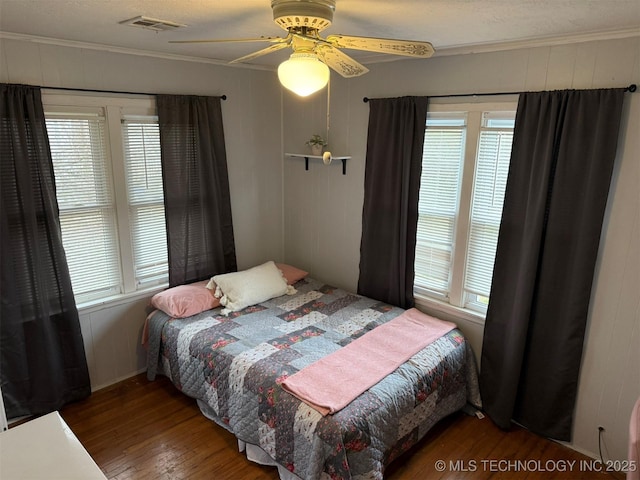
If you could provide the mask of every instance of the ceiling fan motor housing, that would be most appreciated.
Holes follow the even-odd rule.
[[[335,0],[272,0],[271,5],[275,23],[285,30],[297,27],[307,27],[322,31],[331,25],[335,8]]]

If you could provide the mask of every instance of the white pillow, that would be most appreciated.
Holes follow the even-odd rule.
[[[297,291],[289,285],[272,260],[261,265],[243,271],[217,275],[212,278],[216,285],[216,297],[220,298],[220,303],[225,307],[221,313],[226,316],[231,312],[240,310],[246,307],[286,294],[291,295]]]

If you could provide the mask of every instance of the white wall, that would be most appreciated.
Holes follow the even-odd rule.
[[[222,103],[238,269],[243,269],[270,259],[281,260],[283,256],[282,160],[281,151],[281,89],[273,72],[234,68],[216,65],[150,57],[0,38],[0,82],[29,84],[42,86],[109,90],[148,93],[165,93],[228,96]],[[140,336],[145,317],[145,310],[150,294],[121,303],[80,310],[81,322],[93,390],[145,370],[145,353],[140,344]]]
[[[286,157],[284,162],[285,206],[285,256],[287,261],[311,272],[315,278],[329,282],[336,286],[354,290],[358,280],[364,169],[367,126],[366,107],[357,94],[351,94],[352,83],[341,78],[333,72],[331,80],[330,124],[328,149],[335,156],[352,155],[346,166],[346,175],[342,174],[341,162],[336,162],[327,167],[319,160],[311,161],[307,172],[304,168],[304,161]],[[327,138],[327,100],[326,91],[322,91],[310,98],[301,99],[288,92],[284,94],[284,149],[286,153],[309,153],[305,143],[315,132]]]
[[[334,81],[331,91],[331,143],[336,145],[336,153],[353,155],[345,177],[338,167],[313,164],[309,173],[293,160],[285,160],[285,260],[309,269],[313,276],[353,290],[357,287],[367,125],[369,109],[362,98],[485,92],[621,87],[640,82],[640,38],[634,38],[466,55],[436,57],[426,60],[399,61],[369,66],[371,73],[355,79]],[[590,309],[575,417],[573,447],[595,456],[598,449],[597,426],[605,426],[604,442],[609,456],[615,459],[626,459],[630,411],[640,393],[640,163],[639,133],[640,93],[626,94],[626,103],[614,176],[608,204]],[[289,95],[285,96],[285,151],[300,150],[311,133],[324,133],[327,96],[322,93],[310,100],[298,100]],[[483,326],[461,319],[459,324],[479,355],[482,342]]]

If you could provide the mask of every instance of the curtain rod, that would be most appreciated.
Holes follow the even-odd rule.
[[[479,93],[459,94],[437,95],[426,95],[430,98],[443,98],[466,97],[477,97],[486,96],[509,95],[517,95],[528,92],[495,92],[493,93]],[[631,84],[625,88],[625,92],[634,92],[638,89],[636,84]],[[368,97],[364,97],[362,102],[366,103],[370,100]]]
[[[116,91],[112,90],[92,89],[78,88],[64,87],[54,87],[42,86],[39,88],[54,90],[63,90],[80,92],[93,93],[121,94],[128,95],[157,95],[159,94],[151,93],[134,92],[126,91]],[[223,100],[227,100],[227,96],[223,94],[219,97]]]

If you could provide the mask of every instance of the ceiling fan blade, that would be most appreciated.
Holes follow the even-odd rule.
[[[169,43],[180,43],[184,44],[191,43],[234,43],[257,42],[265,42],[278,43],[287,41],[287,38],[277,37],[261,37],[259,38],[231,39],[212,39],[190,40],[179,40],[169,41]]]
[[[365,67],[353,59],[336,48],[326,45],[318,45],[316,52],[327,65],[346,78],[356,77],[367,73],[369,70]]]
[[[330,35],[325,39],[335,47],[368,51],[414,57],[419,57],[426,58],[432,56],[434,52],[433,46],[428,42],[377,38],[339,35]]]
[[[289,42],[283,42],[281,43],[277,43],[261,50],[255,52],[236,59],[228,63],[232,63],[230,64],[236,63],[240,63],[249,61],[253,59],[279,50],[285,48],[289,46]]]

